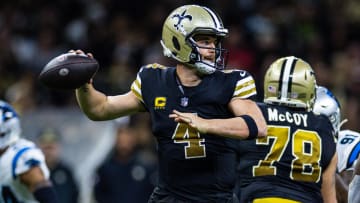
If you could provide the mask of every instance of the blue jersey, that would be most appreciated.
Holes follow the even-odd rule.
[[[336,151],[336,146],[334,137],[332,134],[332,127],[327,117],[320,115],[316,115],[311,112],[301,111],[291,108],[269,105],[259,104],[268,126],[268,136],[260,139],[241,141],[239,146],[240,158],[238,169],[240,194],[240,202],[250,202],[254,199],[264,197],[275,197],[289,199],[302,202],[322,202],[321,190],[322,178],[322,174],[329,164]]]
[[[204,77],[198,86],[192,87],[179,86],[176,75],[176,69],[172,67],[164,67],[157,64],[153,64],[142,68],[132,86],[132,90],[143,104],[151,116],[152,128],[153,133],[157,140],[158,146],[159,172],[159,187],[163,188],[175,197],[182,200],[201,201],[211,202],[221,199],[232,198],[236,172],[236,140],[208,134],[201,134],[186,124],[174,122],[169,116],[174,109],[185,112],[192,112],[203,118],[229,118],[234,116],[228,109],[228,103],[234,98],[247,98],[256,94],[254,79],[246,71],[218,71]]]

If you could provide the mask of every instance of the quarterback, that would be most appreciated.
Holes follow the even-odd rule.
[[[161,44],[163,48],[165,56],[175,59],[178,63],[175,67],[167,67],[156,63],[143,66],[140,70],[128,93],[114,96],[108,96],[96,90],[91,83],[84,85],[76,90],[77,100],[82,110],[92,120],[108,120],[127,115],[145,111],[150,113],[153,133],[157,140],[159,167],[159,182],[148,202],[238,202],[233,193],[235,181],[236,149],[236,143],[234,138],[241,139],[261,137],[266,135],[266,123],[256,103],[249,99],[256,94],[255,82],[250,74],[245,71],[223,71],[225,64],[225,51],[221,43],[224,37],[228,35],[228,31],[223,25],[221,20],[215,12],[206,7],[195,5],[185,5],[174,10],[166,19],[163,27]],[[194,129],[191,124],[182,122],[177,115],[178,111],[187,111],[193,114],[206,119],[206,124],[201,128]],[[74,53],[82,54],[82,50],[78,50]]]

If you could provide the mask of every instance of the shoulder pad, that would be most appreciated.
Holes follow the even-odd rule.
[[[144,67],[146,68],[159,69],[157,68],[162,69],[166,69],[167,67],[163,65],[156,63],[152,63],[154,64],[149,64]]]
[[[230,69],[222,70],[222,72],[227,73],[234,73],[236,72],[240,74],[241,76],[242,77],[250,75],[250,73],[248,71],[240,69],[236,69],[236,68],[234,69]]]
[[[232,72],[237,70],[233,69],[227,69],[225,70],[220,70],[224,73],[232,73]]]

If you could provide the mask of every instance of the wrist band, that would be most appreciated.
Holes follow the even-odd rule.
[[[249,131],[249,135],[246,139],[248,140],[257,138],[258,133],[258,129],[256,124],[254,120],[251,116],[247,115],[243,115],[239,116],[239,117],[243,118],[245,122],[247,125]]]

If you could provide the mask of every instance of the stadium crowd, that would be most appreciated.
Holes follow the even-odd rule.
[[[161,36],[162,24],[169,11],[182,4],[195,3],[215,8],[223,18],[224,24],[230,29],[230,35],[226,40],[226,47],[229,51],[228,67],[238,67],[248,70],[255,78],[260,96],[262,87],[261,80],[265,69],[273,59],[285,55],[295,55],[303,58],[313,64],[319,84],[329,87],[339,98],[343,108],[344,116],[350,120],[345,126],[355,130],[359,130],[355,117],[359,113],[360,83],[360,45],[359,41],[360,3],[353,0],[339,1],[341,0],[293,1],[275,0],[269,1],[243,0],[205,1],[172,1],[168,0],[154,1],[129,1],[125,2],[110,0],[94,1],[71,0],[53,1],[33,1],[21,0],[16,2],[10,1],[2,1],[0,8],[0,97],[8,100],[21,112],[37,108],[42,105],[57,106],[75,105],[73,91],[51,91],[39,83],[37,76],[46,63],[52,58],[71,49],[81,49],[93,53],[101,64],[101,68],[95,80],[95,86],[109,94],[123,92],[131,83],[141,65],[155,61],[171,65],[163,56],[159,41]]]

